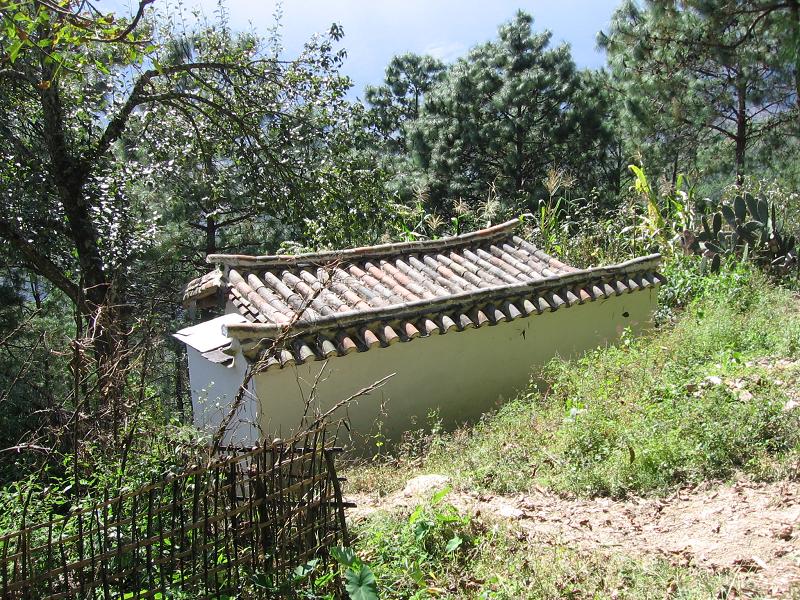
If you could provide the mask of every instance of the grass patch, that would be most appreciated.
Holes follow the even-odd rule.
[[[800,370],[793,362],[800,354],[800,314],[796,297],[753,272],[736,270],[705,278],[697,298],[667,325],[642,339],[624,338],[619,346],[600,349],[577,361],[554,360],[543,375],[550,385],[544,393],[534,389],[470,428],[430,437],[425,454],[402,453],[395,461],[359,468],[348,474],[356,490],[363,485],[385,491],[399,487],[411,474],[431,471],[450,475],[458,486],[503,493],[524,491],[538,484],[568,493],[622,497],[628,494],[662,493],[674,487],[712,479],[726,479],[742,472],[762,480],[796,474],[800,451],[800,410],[783,410],[794,393]],[[678,304],[674,288],[665,291],[671,305]]]
[[[451,505],[435,498],[408,514],[377,513],[355,527],[357,553],[369,563],[376,577],[382,598],[479,598],[483,599],[554,598],[653,598],[654,591],[672,598],[727,598],[735,587],[735,579],[730,576],[717,576],[686,568],[673,566],[662,560],[634,560],[621,556],[579,551],[529,538],[523,530],[512,525],[459,515]]]

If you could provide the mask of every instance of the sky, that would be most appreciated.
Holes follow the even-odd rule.
[[[334,21],[343,27],[345,36],[341,43],[349,55],[341,71],[354,81],[353,97],[361,97],[365,86],[382,82],[385,67],[393,56],[407,52],[426,53],[446,61],[456,59],[474,45],[495,38],[499,24],[511,19],[519,8],[533,15],[535,30],[550,29],[555,43],[565,41],[571,45],[574,59],[579,67],[598,67],[604,64],[604,55],[596,49],[596,33],[606,28],[612,14],[620,0],[400,0],[285,0],[282,4],[282,33],[288,56],[295,53],[315,32],[326,32]],[[233,28],[266,31],[274,22],[276,0],[226,0]],[[183,0],[187,11],[198,7],[210,15],[216,7],[216,0]],[[98,3],[112,10],[124,10],[134,0],[111,0]]]

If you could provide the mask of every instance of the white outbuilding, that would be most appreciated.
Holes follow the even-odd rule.
[[[536,371],[556,355],[569,357],[617,340],[627,329],[634,335],[650,325],[662,277],[657,272],[661,257],[654,254],[611,266],[576,269],[543,252],[520,235],[521,219],[456,237],[291,256],[210,255],[208,261],[216,270],[189,283],[184,292],[184,305],[191,309],[216,307],[222,315],[177,332],[176,337],[187,344],[194,420],[198,428],[215,429],[231,410],[231,404],[248,378],[226,440],[235,444],[288,436],[299,427],[307,410],[323,411],[371,384],[390,376],[382,385],[349,406],[346,415],[355,445],[363,448],[378,440],[396,440],[406,431],[422,428],[431,414],[447,427],[473,420],[525,388]],[[258,373],[247,376],[257,362]]]

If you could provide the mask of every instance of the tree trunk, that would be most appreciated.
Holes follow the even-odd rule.
[[[514,143],[516,156],[514,161],[515,167],[514,180],[515,194],[521,194],[524,183],[524,159],[525,149],[524,145],[526,132],[522,126],[522,110],[520,106],[517,106],[517,122],[514,127],[515,131],[515,138]]]
[[[672,169],[671,184],[674,190],[677,183],[678,174],[679,166],[679,152],[676,152],[674,156]]]
[[[793,50],[794,61],[793,74],[795,85],[795,92],[796,96],[795,101],[797,108],[800,109],[800,0],[789,0],[789,6],[791,14],[791,24],[792,38],[791,43]]]
[[[85,188],[91,174],[91,166],[84,157],[71,151],[64,119],[64,111],[58,83],[50,66],[42,63],[42,72],[49,85],[40,91],[40,97],[50,172],[67,219],[69,233],[77,255],[81,282],[77,309],[81,312],[86,329],[84,334],[92,350],[99,394],[94,410],[110,408],[114,430],[118,428],[120,415],[118,408],[124,377],[119,371],[119,360],[124,346],[123,325],[120,321],[120,307],[124,295],[122,289],[112,290],[112,283],[107,272],[100,247],[100,234],[92,218],[92,204]],[[89,372],[85,371],[78,376],[86,377]]]
[[[741,184],[745,174],[745,157],[747,142],[747,116],[746,93],[746,83],[742,81],[741,74],[737,89],[737,102],[736,121],[737,125],[736,130],[735,143],[736,183]]]
[[[217,236],[217,226],[215,218],[209,215],[206,219],[205,231],[206,237],[205,249],[206,255],[215,254],[217,251],[216,234]]]
[[[49,66],[42,66],[45,79],[50,78],[51,84],[45,89],[41,90],[40,95],[45,127],[45,135],[49,158],[51,174],[67,218],[70,234],[75,245],[84,286],[83,294],[90,305],[88,310],[94,310],[105,304],[109,283],[107,279],[99,246],[99,235],[90,215],[90,204],[84,194],[84,189],[90,173],[90,167],[80,157],[72,155],[69,150],[63,111],[58,82],[53,80],[53,74]]]

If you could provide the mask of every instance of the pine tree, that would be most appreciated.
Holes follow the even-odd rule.
[[[778,132],[793,121],[797,98],[794,75],[794,63],[778,50],[782,45],[780,32],[785,25],[785,15],[780,12],[764,12],[757,2],[730,2],[726,0],[679,2],[672,0],[648,0],[643,7],[632,1],[625,2],[615,14],[609,32],[600,35],[599,42],[607,50],[612,71],[625,97],[628,111],[635,121],[643,150],[659,146],[668,148],[671,155],[666,161],[676,163],[694,159],[700,148],[721,141],[728,149],[738,180],[748,172],[746,157],[749,149],[761,140]]]
[[[503,204],[532,208],[543,189],[542,181],[548,168],[560,168],[568,164],[568,156],[576,150],[571,146],[580,136],[581,109],[576,104],[581,83],[567,44],[550,48],[551,36],[549,32],[533,33],[531,16],[520,11],[512,21],[500,27],[498,39],[478,46],[449,68],[445,77],[428,95],[421,117],[410,127],[415,158],[428,174],[431,200],[437,211],[460,199],[474,205],[486,199],[493,192]]]

